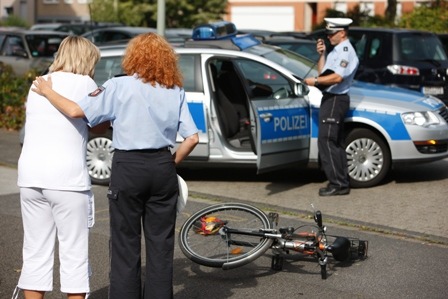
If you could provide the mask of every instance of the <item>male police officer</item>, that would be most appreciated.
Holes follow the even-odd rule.
[[[327,37],[334,48],[327,56],[325,43],[321,38],[317,42],[317,51],[320,55],[318,62],[319,77],[309,78],[305,78],[305,83],[311,86],[315,86],[323,91],[323,96],[321,101],[319,119],[318,148],[321,165],[329,182],[327,186],[319,189],[319,195],[323,196],[344,195],[350,192],[348,171],[343,132],[344,118],[349,108],[350,102],[348,92],[359,63],[356,53],[348,38],[348,28],[352,21],[350,18],[324,18],[327,23],[326,30]]]

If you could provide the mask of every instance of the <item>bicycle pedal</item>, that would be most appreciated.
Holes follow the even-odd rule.
[[[269,218],[270,222],[276,226],[278,225],[279,218],[279,214],[274,212],[270,212],[268,215],[268,220]]]

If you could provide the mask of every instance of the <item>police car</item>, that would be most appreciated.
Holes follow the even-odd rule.
[[[314,62],[304,57],[271,45],[266,45],[248,35],[238,36],[232,23],[222,23],[200,26],[193,31],[193,40],[186,42],[184,47],[176,49],[184,78],[184,86],[190,111],[200,132],[200,142],[188,158],[182,163],[182,167],[229,166],[239,167],[251,165],[260,173],[284,167],[299,166],[316,167],[319,162],[317,148],[318,117],[321,93],[318,89],[304,85],[301,80],[308,76],[315,76],[317,72]],[[413,162],[428,162],[448,157],[448,108],[437,98],[402,89],[367,83],[355,82],[350,92],[351,102],[350,110],[345,119],[346,131],[346,148],[352,187],[370,187],[380,183],[394,164]],[[89,143],[88,163],[93,183],[104,183],[108,181],[113,150],[109,136],[94,136]],[[121,60],[125,47],[101,48],[102,57],[96,69],[95,79],[99,85],[121,72]]]

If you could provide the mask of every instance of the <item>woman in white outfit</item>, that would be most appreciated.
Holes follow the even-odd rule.
[[[83,119],[68,118],[61,113],[43,97],[30,90],[27,98],[26,112],[25,138],[18,164],[18,185],[20,189],[21,208],[24,228],[23,265],[19,281],[13,297],[23,290],[26,299],[43,298],[46,291],[53,291],[53,272],[55,241],[57,236],[59,244],[61,292],[66,293],[69,299],[86,298],[90,292],[89,279],[90,273],[88,255],[88,246],[89,228],[93,226],[94,206],[90,180],[86,164],[86,145],[88,137],[88,127]],[[54,90],[75,101],[80,100],[98,87],[93,79],[94,68],[100,57],[100,53],[97,47],[87,39],[77,36],[70,36],[62,41],[50,70]]]

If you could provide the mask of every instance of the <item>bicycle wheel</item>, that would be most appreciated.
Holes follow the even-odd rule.
[[[272,245],[273,239],[265,236],[260,233],[264,230],[271,228],[271,224],[267,216],[264,212],[253,206],[239,203],[225,203],[207,207],[197,212],[187,219],[180,230],[179,237],[179,241],[180,247],[185,256],[194,262],[209,267],[221,267],[224,269],[232,269],[250,263],[261,255]],[[232,233],[225,233],[226,228],[232,229]]]

